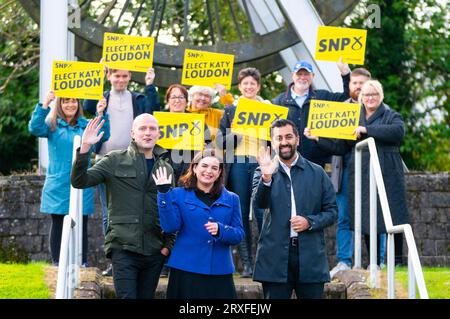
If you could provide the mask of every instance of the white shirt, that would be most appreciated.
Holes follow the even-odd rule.
[[[131,140],[131,131],[133,120],[133,109],[131,92],[127,90],[121,91],[116,91],[113,89],[110,93],[107,110],[110,123],[110,136],[109,140],[103,143],[99,153],[100,157],[114,150],[122,150],[127,148]]]
[[[294,194],[293,185],[290,173],[290,167],[289,167],[280,160],[279,159],[279,163],[286,173],[291,181],[291,218],[297,215],[296,210],[296,206]],[[291,226],[290,231],[290,237],[297,237],[298,233],[294,231]],[[296,152],[296,157],[294,161],[291,163],[291,167],[295,165],[299,158],[298,152],[297,154]],[[269,186],[271,185],[271,181],[267,183],[263,181],[264,185]]]

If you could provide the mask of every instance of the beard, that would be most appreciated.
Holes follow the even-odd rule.
[[[359,95],[361,91],[362,90],[359,90],[355,91],[350,91],[350,96],[354,101],[358,101]]]
[[[306,82],[300,82],[302,83],[296,82],[294,84],[295,88],[296,88],[301,91],[305,91],[309,89],[310,85],[309,83],[305,81]]]
[[[289,144],[287,145],[280,145],[280,147],[278,149],[278,155],[281,159],[285,160],[289,160],[293,158],[295,156],[296,148],[292,147],[294,146]],[[284,150],[285,152],[283,153],[281,149],[283,148],[287,148],[290,150]]]

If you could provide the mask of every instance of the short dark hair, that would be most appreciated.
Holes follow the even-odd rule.
[[[286,119],[281,119],[273,121],[270,128],[270,134],[272,138],[273,133],[273,129],[277,127],[277,128],[284,127],[289,125],[292,126],[294,134],[298,137],[299,135],[298,129],[296,127],[295,123],[290,120]]]
[[[367,69],[363,68],[357,68],[353,70],[352,69],[351,76],[365,76],[371,79],[371,74]]]
[[[249,67],[241,70],[240,71],[238,74],[238,81],[240,84],[242,80],[247,77],[250,76],[259,84],[261,83],[261,75],[258,69],[257,69],[253,67]]]
[[[220,194],[222,190],[224,183],[224,173],[225,175],[223,157],[220,150],[213,148],[207,148],[202,151],[197,153],[194,157],[187,171],[184,175],[180,177],[178,184],[186,189],[191,190],[197,189],[197,178],[194,172],[194,169],[199,163],[203,158],[209,157],[213,157],[219,160],[220,165],[219,166],[220,171],[220,175],[214,183],[210,193],[215,196]]]

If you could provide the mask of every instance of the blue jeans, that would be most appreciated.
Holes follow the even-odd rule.
[[[385,255],[386,251],[387,235],[386,233],[383,233],[379,235],[380,237],[380,243],[379,241],[380,247],[380,264],[385,264]]]
[[[106,188],[105,184],[102,183],[97,185],[97,189],[102,210],[103,230],[103,234],[105,237],[107,229],[108,225],[108,212],[106,194]]]
[[[337,258],[338,262],[342,262],[347,264],[347,265],[351,266],[354,246],[353,239],[353,232],[350,228],[350,217],[348,199],[348,171],[347,162],[343,169],[341,187],[340,191],[336,195],[336,200],[338,208],[338,219],[336,240],[337,252],[336,250]]]
[[[249,158],[246,158],[244,163],[243,157],[239,157],[239,161],[236,158],[234,162],[231,166],[229,174],[229,183],[232,192],[236,193],[239,197],[240,201],[242,218],[243,225],[246,236],[247,245],[250,253],[251,253],[251,231],[249,219],[250,209],[250,204],[252,192],[252,184],[254,172],[258,165],[257,163],[250,162]],[[262,224],[262,220],[264,211],[263,209],[257,209],[254,207],[254,212],[258,222],[258,226]]]

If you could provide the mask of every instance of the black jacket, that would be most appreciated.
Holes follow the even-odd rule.
[[[320,283],[330,281],[324,233],[324,229],[337,221],[337,208],[334,189],[328,176],[321,167],[299,156],[296,164],[292,166],[290,171],[295,197],[296,213],[308,219],[311,226],[310,230],[298,233],[299,271],[299,281],[303,283]],[[256,260],[253,278],[255,281],[287,283],[288,274],[288,266],[290,231],[291,205],[291,180],[281,166],[272,176],[272,181],[270,187],[263,184],[260,168],[255,171],[253,182],[253,191],[254,203],[257,208],[266,209],[263,224],[256,254]]]
[[[316,146],[314,142],[306,138],[302,133],[307,125],[309,113],[310,103],[311,99],[342,102],[349,98],[349,90],[350,74],[342,76],[343,82],[343,93],[335,93],[325,90],[315,90],[311,88],[308,97],[300,108],[292,97],[291,92],[292,83],[288,86],[287,90],[276,97],[272,102],[277,105],[284,106],[289,109],[287,118],[295,123],[300,135],[300,141],[298,150],[303,157],[323,167],[326,163],[330,162],[330,155]]]
[[[404,122],[400,114],[391,109],[386,104],[381,104],[372,116],[366,120],[366,114],[364,106],[361,107],[359,125],[367,128],[367,134],[363,134],[361,141],[372,136],[375,140],[376,146],[386,192],[393,224],[396,225],[408,223],[409,217],[406,200],[406,191],[402,160],[399,152],[399,148],[403,140],[405,132]],[[321,138],[317,144],[320,148],[334,154],[341,155],[353,149],[352,156],[349,165],[349,204],[351,227],[354,227],[354,145],[358,142],[352,141]],[[370,157],[367,147],[362,153],[362,163],[361,167],[362,175],[362,234],[370,234],[369,219],[369,187]],[[385,233],[386,231],[380,203],[378,200],[377,217],[377,229],[378,233]]]

